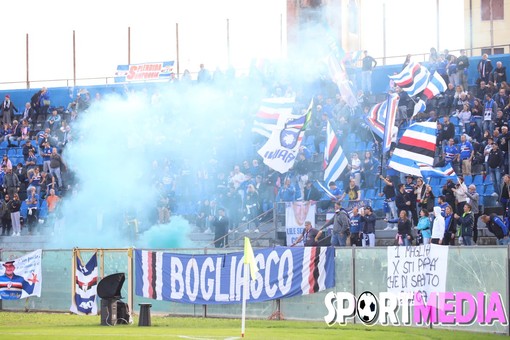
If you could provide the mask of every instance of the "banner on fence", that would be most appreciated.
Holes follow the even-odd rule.
[[[116,83],[146,81],[169,80],[174,73],[174,61],[167,61],[163,62],[145,63],[138,64],[118,65],[114,78]]]
[[[432,244],[406,247],[402,246],[387,247],[387,254],[388,263],[387,272],[387,288],[388,292],[397,294],[402,292],[414,294],[419,291],[425,297],[429,296],[433,292],[438,293],[446,291],[446,282],[449,247]]]
[[[312,223],[312,227],[315,227],[315,223],[316,203],[311,201],[296,201],[294,202],[286,202],[286,217],[285,221],[286,231],[286,241],[288,246],[292,245],[298,238],[302,234],[304,227],[305,221],[309,221]],[[298,245],[303,246],[303,239]]]
[[[192,304],[241,304],[244,281],[244,275],[251,275],[244,271],[244,256],[242,252],[214,255],[193,255],[177,254],[155,251],[135,250],[135,291],[137,296],[161,300]],[[282,247],[254,250],[256,263],[259,270],[254,281],[250,280],[247,301],[252,302],[259,302],[294,296],[310,294],[334,287],[335,279],[334,248],[318,247],[290,248]]]
[[[26,298],[32,296],[41,297],[41,272],[42,250],[37,250],[19,258],[2,262],[0,262],[0,299],[9,300],[14,300]]]
[[[97,253],[94,254],[85,265],[78,254],[75,256],[76,260],[76,266],[74,276],[74,281],[75,291],[70,311],[76,314],[95,315],[97,314],[97,303],[96,298],[97,294],[98,272],[97,257]]]

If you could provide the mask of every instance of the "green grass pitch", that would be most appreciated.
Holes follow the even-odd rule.
[[[82,316],[62,314],[9,312],[0,312],[0,339],[125,339],[152,339],[150,338],[211,340],[226,339],[241,339],[241,319],[229,319],[152,316],[152,327],[137,327],[138,320],[136,316],[132,325],[100,326],[100,316]],[[313,339],[423,339],[488,339],[502,336],[497,335],[467,332],[460,329],[456,331],[409,327],[393,327],[354,325],[328,327],[324,322],[252,320],[246,320],[245,339]]]

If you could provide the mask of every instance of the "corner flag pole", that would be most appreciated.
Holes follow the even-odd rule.
[[[241,337],[245,338],[244,337],[245,331],[245,325],[246,307],[246,303],[247,297],[249,290],[248,291],[249,279],[247,274],[249,271],[249,265],[245,261],[244,266],[244,281],[243,288],[242,309],[242,318],[241,333]]]

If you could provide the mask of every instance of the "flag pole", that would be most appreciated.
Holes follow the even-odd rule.
[[[250,274],[249,269],[249,265],[248,263],[244,263],[244,283],[243,288],[242,309],[242,316],[241,333],[241,337],[244,338],[245,330],[245,325],[246,307],[246,303],[248,292],[249,276]]]

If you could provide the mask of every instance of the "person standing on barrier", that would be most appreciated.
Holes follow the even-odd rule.
[[[373,213],[373,208],[369,206],[365,207],[361,214],[362,214],[364,222],[363,225],[363,232],[362,247],[375,247],[375,231],[376,217]]]
[[[385,198],[384,201],[387,204],[388,208],[386,212],[386,220],[394,219],[398,218],[398,213],[396,204],[395,200],[396,198],[395,187],[392,181],[390,176],[387,175],[385,179],[381,174],[380,179],[384,181],[385,185],[382,192],[378,195],[382,196],[383,194]],[[385,230],[390,230],[392,229],[391,225],[388,222]]]
[[[417,206],[417,196],[415,192],[416,186],[414,182],[414,176],[409,174],[406,177],[405,192],[407,193],[411,203],[409,206],[410,216],[410,220],[412,217],[412,221],[413,225],[417,225],[418,221]]]
[[[342,208],[340,200],[335,203],[335,213],[333,217],[325,223],[323,227],[319,231],[316,237],[315,236],[315,241],[318,242],[320,237],[322,234],[324,229],[333,224],[333,229],[331,239],[331,246],[346,246],[346,241],[350,227],[350,223],[349,216],[346,210]]]
[[[309,221],[305,221],[303,232],[291,246],[292,247],[296,245],[302,241],[300,240],[304,240],[304,245],[305,247],[312,246],[316,246],[318,245],[317,236],[319,232],[318,230],[312,227],[312,223]]]

